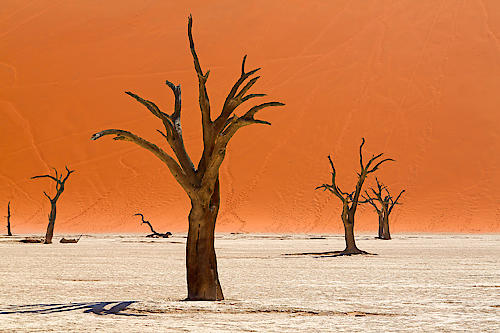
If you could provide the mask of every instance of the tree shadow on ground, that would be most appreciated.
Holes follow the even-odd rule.
[[[340,257],[341,256],[366,255],[373,256],[378,254],[373,253],[369,253],[365,251],[361,251],[353,253],[348,252],[344,251],[338,251],[316,252],[312,252],[296,253],[282,254],[285,256],[312,256],[315,258]]]
[[[137,301],[124,301],[120,302],[77,302],[62,304],[43,304],[21,305],[9,305],[11,306],[0,307],[0,315],[5,314],[16,314],[29,313],[44,314],[84,310],[83,313],[91,313],[99,315],[111,315],[134,316],[145,316],[145,315],[126,313],[122,313],[127,307],[136,302]],[[109,309],[105,307],[110,306]]]

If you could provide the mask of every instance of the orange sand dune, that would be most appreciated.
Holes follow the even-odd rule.
[[[3,0],[0,12],[0,213],[11,199],[14,232],[45,230],[49,203],[41,193],[52,185],[48,181],[31,181],[28,177],[49,172],[51,167],[63,168],[65,164],[77,170],[60,202],[56,231],[94,232],[147,232],[131,214],[142,212],[161,230],[186,230],[189,201],[164,166],[149,153],[129,143],[115,142],[108,138],[93,143],[89,138],[93,132],[108,128],[125,128],[160,144],[163,138],[154,130],[162,124],[141,105],[122,92],[129,89],[170,111],[174,99],[163,80],[182,84],[184,136],[194,160],[199,159],[201,143],[196,80],[186,36],[187,14],[193,13],[195,39],[203,68],[212,70],[208,86],[213,110],[219,110],[230,87],[239,74],[241,56],[248,54],[248,67],[263,67],[262,78],[253,90],[288,104],[285,108],[264,110],[261,117],[274,125],[244,128],[233,140],[221,171],[222,205],[217,231],[310,232],[340,232],[339,200],[313,188],[330,179],[326,155],[333,152],[340,184],[347,189],[354,184],[358,163],[357,150],[362,136],[367,139],[366,153],[384,152],[398,161],[380,169],[378,177],[396,191],[404,187],[408,192],[393,215],[392,231],[500,232],[500,1],[287,1],[190,1],[188,6],[179,1],[24,1]],[[367,206],[359,211],[357,230],[376,230],[377,217]]]

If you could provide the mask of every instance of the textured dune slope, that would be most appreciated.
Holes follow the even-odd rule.
[[[358,161],[356,151],[363,136],[367,139],[366,154],[384,152],[398,161],[381,169],[378,176],[395,190],[407,188],[407,194],[393,216],[393,231],[500,232],[500,137],[500,3],[493,1],[220,1],[213,4],[194,0],[188,5],[175,1],[3,1],[0,11],[0,207],[12,200],[14,231],[43,230],[49,207],[41,192],[50,184],[30,181],[28,177],[68,165],[77,170],[61,200],[56,231],[144,231],[132,214],[141,211],[161,229],[184,230],[189,202],[166,168],[147,152],[130,144],[105,139],[95,143],[88,140],[94,131],[109,128],[127,129],[161,144],[163,138],[154,130],[162,124],[122,91],[131,90],[170,111],[173,99],[163,80],[182,84],[184,136],[194,160],[199,158],[201,146],[196,81],[186,37],[186,16],[191,12],[194,17],[194,34],[203,68],[212,70],[208,85],[213,111],[220,110],[226,93],[239,74],[240,58],[247,53],[249,67],[263,67],[262,78],[253,88],[287,104],[285,108],[264,111],[261,116],[274,124],[270,127],[244,128],[233,140],[221,171],[223,199],[218,231],[340,231],[338,200],[313,188],[330,178],[326,154],[334,154],[341,184],[346,188],[353,187]],[[377,218],[369,208],[363,208],[359,215],[357,229],[376,230]]]

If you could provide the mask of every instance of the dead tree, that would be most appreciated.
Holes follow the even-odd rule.
[[[363,161],[363,154],[362,150],[365,140],[363,137],[359,150],[360,166],[361,168],[358,174],[358,180],[354,191],[350,192],[350,193],[342,191],[336,182],[336,170],[330,155],[328,158],[332,171],[332,183],[319,186],[316,189],[328,190],[341,200],[343,207],[341,217],[344,227],[346,248],[342,251],[331,252],[332,255],[342,255],[367,254],[367,252],[358,249],[355,242],[354,231],[355,212],[359,203],[363,203],[360,199],[363,184],[366,178],[369,174],[374,172],[385,162],[394,160],[389,158],[380,160],[383,154],[383,153],[371,157],[371,158],[365,165]],[[377,163],[373,166],[372,168],[372,163]]]
[[[172,114],[163,113],[156,104],[131,92],[125,92],[143,105],[155,116],[161,120],[165,131],[158,130],[175,154],[176,159],[156,145],[128,131],[116,129],[109,129],[93,134],[92,141],[107,135],[115,135],[114,140],[130,141],[151,152],[163,162],[189,197],[191,204],[191,208],[188,218],[189,224],[186,254],[188,300],[220,300],[224,299],[218,276],[214,240],[214,231],[220,203],[219,169],[224,159],[229,141],[239,129],[248,125],[259,124],[271,125],[268,121],[255,119],[256,113],[265,108],[285,105],[279,102],[269,102],[256,105],[237,115],[233,112],[242,104],[252,99],[265,96],[265,94],[246,94],[258,80],[259,76],[251,78],[260,68],[249,71],[245,69],[246,56],[243,57],[240,75],[229,92],[219,114],[213,118],[206,86],[210,71],[203,72],[195,47],[192,35],[192,16],[188,17],[188,38],[198,80],[199,102],[201,113],[201,124],[203,136],[203,152],[199,162],[195,167],[183,143],[181,124],[181,87],[166,80],[166,85],[172,90],[175,102]]]
[[[7,236],[12,236],[10,220],[11,215],[10,206],[10,200],[8,203],[8,213],[6,217],[7,217]]]
[[[156,232],[150,222],[145,220],[143,214],[139,213],[133,215],[136,216],[140,216],[142,221],[142,224],[147,224],[149,227],[152,233],[146,236],[146,237],[155,238],[167,238],[171,236],[172,235],[170,232],[164,233],[160,233]]]
[[[55,176],[49,175],[50,174],[45,175],[35,176],[30,179],[48,178],[54,181],[56,189],[56,193],[52,199],[44,190],[44,195],[48,198],[51,204],[51,211],[49,215],[49,222],[47,228],[44,244],[51,244],[54,230],[54,226],[56,217],[56,207],[57,201],[61,195],[65,188],[65,184],[68,179],[70,175],[75,170],[69,170],[68,167],[65,167],[66,171],[65,177],[62,172],[59,176],[58,171],[54,168]]]
[[[406,190],[402,190],[395,199],[391,195],[389,191],[386,186],[379,182],[376,177],[376,188],[370,188],[371,194],[365,191],[365,196],[363,196],[364,200],[373,206],[377,213],[379,218],[378,238],[385,240],[390,240],[391,238],[389,227],[389,217],[395,205],[398,204],[398,200],[405,191]]]

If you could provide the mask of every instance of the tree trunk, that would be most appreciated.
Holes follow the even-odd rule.
[[[56,216],[56,204],[55,202],[51,202],[51,211],[49,215],[49,225],[48,223],[44,244],[51,244],[52,242],[54,227]]]
[[[348,215],[343,221],[345,232],[345,237],[346,247],[344,251],[342,251],[346,254],[353,254],[362,253],[362,251],[358,249],[355,242],[354,231],[354,216],[351,216],[351,214],[348,214]]]
[[[390,240],[391,238],[389,228],[389,217],[387,213],[383,218],[382,221],[383,229],[383,233],[381,238],[385,240]]]
[[[215,224],[219,208],[220,201],[219,184],[217,180],[214,192],[208,205],[191,200],[192,207],[189,216],[189,227],[186,251],[187,277],[188,295],[187,300],[196,301],[206,301],[223,300],[224,298],[218,277],[216,255],[214,247],[214,238]]]
[[[379,220],[378,233],[378,237],[376,238],[382,239],[383,235],[383,220],[382,215],[379,214]]]
[[[8,207],[7,224],[7,234],[8,236],[12,236],[11,230],[10,219],[11,216],[10,211],[10,202],[8,203]]]

